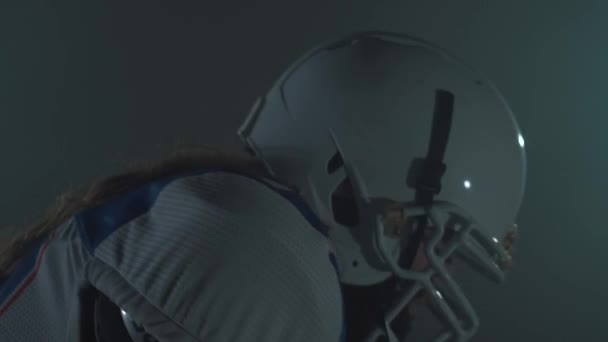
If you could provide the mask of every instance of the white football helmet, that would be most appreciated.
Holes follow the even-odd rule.
[[[463,259],[493,280],[501,281],[511,260],[510,250],[503,243],[513,237],[516,217],[524,194],[526,166],[523,137],[511,110],[496,88],[476,72],[432,44],[409,36],[384,32],[361,32],[317,47],[294,63],[278,80],[266,95],[258,100],[238,132],[248,149],[264,160],[269,170],[277,179],[294,186],[329,229],[337,254],[341,280],[345,286],[369,286],[387,284],[377,298],[382,316],[368,327],[364,341],[403,341],[407,334],[394,323],[416,296],[425,291],[430,306],[445,328],[434,337],[433,341],[467,341],[474,335],[479,325],[477,314],[444,263],[451,258]],[[428,261],[426,269],[415,270],[411,267],[416,253],[421,247]],[[396,211],[401,220],[391,228],[390,215]],[[344,186],[351,188],[351,203],[344,195]]]

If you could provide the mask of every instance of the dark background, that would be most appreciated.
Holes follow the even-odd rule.
[[[608,210],[605,192],[608,188],[607,117],[608,3],[601,1],[522,1],[317,1],[245,1],[153,2],[105,1],[37,2],[27,0],[1,2],[0,15],[0,225],[18,224],[41,212],[58,194],[72,184],[83,184],[119,169],[128,160],[156,157],[175,142],[198,143],[238,147],[235,131],[257,96],[262,95],[286,66],[302,53],[323,40],[354,30],[385,29],[411,34],[432,41],[478,68],[498,85],[516,113],[526,138],[529,165],[527,193],[520,217],[521,238],[516,268],[504,287],[474,284],[473,300],[482,318],[482,329],[474,341],[608,341],[606,314],[608,280],[605,244],[608,237],[604,215]]]

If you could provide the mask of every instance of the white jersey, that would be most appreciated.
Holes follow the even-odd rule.
[[[83,314],[79,297],[80,288],[91,285],[106,295],[160,341],[248,342],[299,341],[337,342],[344,340],[343,307],[337,270],[326,230],[311,210],[295,193],[269,181],[217,170],[202,170],[155,181],[97,207],[79,212],[39,243],[8,278],[0,282],[0,341],[40,341],[53,342],[78,341]]]

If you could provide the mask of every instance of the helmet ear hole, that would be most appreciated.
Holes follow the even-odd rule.
[[[350,227],[356,226],[359,222],[359,216],[355,199],[352,185],[347,175],[333,192],[331,197],[333,217],[337,223]],[[340,152],[338,150],[327,163],[327,173],[332,174],[344,168],[344,162]]]
[[[353,191],[352,184],[347,176],[334,191],[332,194],[332,209],[334,220],[338,223],[348,227],[353,227],[359,224],[359,214]]]

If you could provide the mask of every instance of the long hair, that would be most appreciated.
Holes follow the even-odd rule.
[[[187,146],[183,145],[175,148],[169,156],[159,160],[135,163],[130,166],[122,173],[102,179],[87,187],[69,190],[58,196],[55,202],[37,222],[21,228],[4,246],[0,246],[0,278],[6,277],[15,267],[18,261],[27,254],[40,238],[54,231],[69,218],[81,210],[97,206],[118,196],[154,180],[170,176],[175,174],[207,168],[219,168],[257,177],[271,177],[261,159],[253,157],[245,153],[224,151],[207,146]]]

